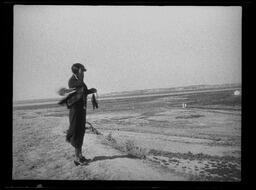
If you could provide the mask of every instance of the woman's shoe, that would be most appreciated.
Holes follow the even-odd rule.
[[[81,165],[87,165],[89,163],[85,161],[81,161],[81,159],[78,160],[80,161],[74,160],[74,163],[76,166]]]
[[[76,166],[80,165],[80,162],[79,162],[75,160],[74,159],[74,163]]]
[[[79,159],[83,162],[90,162],[91,160],[92,159],[87,159],[83,156],[82,155]]]

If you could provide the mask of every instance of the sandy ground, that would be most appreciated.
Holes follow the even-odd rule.
[[[185,181],[189,180],[196,181],[241,181],[241,110],[192,108],[183,109],[179,107],[158,104],[162,102],[173,102],[182,101],[186,98],[178,97],[162,97],[162,98],[146,100],[138,103],[117,102],[116,106],[111,107],[106,104],[108,109],[104,108],[95,111],[89,110],[87,118],[103,135],[96,135],[89,132],[84,136],[83,155],[93,160],[87,166],[75,166],[73,162],[74,156],[74,150],[65,140],[65,131],[68,127],[67,109],[61,107],[36,109],[14,110],[13,115],[13,179],[43,179],[88,180],[152,180]]]
[[[104,143],[106,137],[88,133],[85,134],[84,148],[83,152],[86,157],[92,159],[89,165],[83,166],[75,166],[73,162],[73,150],[69,144],[64,141],[65,137],[63,126],[67,126],[67,120],[62,118],[57,119],[53,117],[54,118],[39,119],[33,119],[30,121],[23,123],[19,121],[22,125],[27,126],[20,131],[14,134],[14,142],[20,141],[18,143],[14,143],[13,150],[14,165],[13,170],[13,179],[59,179],[66,180],[70,179],[74,180],[95,180],[93,179],[102,180],[176,180],[186,180],[187,178],[177,173],[168,171],[157,164],[153,163],[146,159],[140,159],[116,149]],[[25,130],[32,138],[20,138],[19,135],[24,134]],[[38,127],[36,130],[34,126]]]

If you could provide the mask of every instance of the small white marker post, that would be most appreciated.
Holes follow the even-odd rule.
[[[182,108],[186,108],[187,107],[186,103],[182,103]]]

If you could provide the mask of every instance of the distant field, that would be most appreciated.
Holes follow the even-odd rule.
[[[241,96],[236,97],[232,94],[235,89],[242,90],[239,88],[233,88],[229,89],[225,88],[226,89],[217,89],[195,90],[181,91],[169,93],[156,93],[137,95],[111,97],[103,98],[99,98],[100,103],[109,105],[113,102],[124,102],[128,101],[132,103],[133,102],[142,99],[145,101],[163,97],[174,96],[184,97],[190,101],[185,101],[192,106],[199,105],[224,105],[237,106],[241,105]],[[37,101],[32,101],[25,103],[14,104],[13,110],[30,109],[34,109],[49,108],[60,107],[57,103],[59,99],[57,100],[46,101],[42,101],[36,102]],[[181,102],[176,102],[171,105],[176,105]],[[90,99],[88,99],[88,103],[90,104]]]
[[[182,87],[164,88],[155,89],[135,90],[133,91],[115,92],[105,94],[101,94],[101,99],[118,98],[134,96],[151,95],[156,95],[174,93],[181,93],[198,91],[205,90],[212,90],[231,89],[241,89],[241,84],[224,84],[220,85],[194,85]],[[24,100],[14,101],[13,103],[14,105],[33,104],[47,104],[55,102],[56,102],[61,99],[59,98],[45,98],[47,99]]]

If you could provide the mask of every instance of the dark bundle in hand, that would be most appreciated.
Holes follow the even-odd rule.
[[[93,107],[93,109],[98,108],[98,103],[96,99],[95,94],[93,94],[91,100]]]

